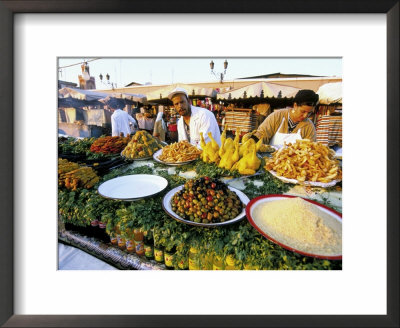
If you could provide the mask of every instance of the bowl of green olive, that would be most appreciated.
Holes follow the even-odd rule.
[[[209,226],[219,226],[231,224],[239,221],[245,217],[245,208],[250,200],[244,193],[237,189],[229,186],[219,180],[206,177],[203,177],[189,180],[183,185],[177,187],[171,190],[164,196],[162,205],[167,214],[176,220],[190,225],[211,227]]]

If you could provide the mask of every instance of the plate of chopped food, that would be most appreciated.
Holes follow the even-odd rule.
[[[193,145],[186,141],[179,141],[181,142],[176,142],[166,146],[161,149],[157,151],[153,154],[153,158],[156,162],[161,163],[167,165],[178,166],[190,163],[196,161],[200,156],[202,150]]]
[[[334,158],[335,152],[326,146],[306,139],[302,139],[284,146],[277,151],[273,153],[272,158],[267,159],[264,168],[277,178],[286,183],[300,184],[319,187],[330,187],[341,181],[342,176],[342,172],[339,161]]]
[[[342,214],[336,211],[315,201],[294,196],[288,195],[265,195],[254,198],[250,201],[246,207],[246,216],[251,225],[266,238],[286,249],[302,255],[321,259],[338,260],[342,260]]]
[[[219,180],[206,177],[192,179],[188,181],[183,185],[177,187],[169,191],[164,197],[162,205],[167,214],[176,220],[183,223],[196,226],[213,227],[232,224],[241,220],[245,217],[245,206],[250,200],[244,193],[237,189],[228,186]]]
[[[123,158],[129,161],[146,160],[151,159],[156,151],[162,148],[163,144],[157,139],[146,131],[142,130],[141,131],[137,131],[128,143],[126,147],[122,150],[121,155]]]

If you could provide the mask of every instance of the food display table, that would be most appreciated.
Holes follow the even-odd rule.
[[[206,227],[187,224],[171,217],[163,207],[163,198],[168,192],[189,180],[206,176],[223,182],[229,186],[239,190],[251,200],[261,195],[276,194],[297,196],[316,201],[340,213],[342,209],[342,197],[341,184],[327,188],[313,187],[283,183],[268,172],[260,171],[254,176],[231,176],[221,175],[221,171],[217,167],[199,160],[180,166],[169,166],[151,159],[128,161],[123,165],[111,169],[100,177],[99,184],[115,178],[133,175],[149,175],[165,178],[168,182],[166,189],[159,193],[144,199],[126,200],[117,200],[105,198],[100,195],[96,188],[71,190],[60,188],[58,193],[59,205],[59,226],[58,237],[60,242],[73,246],[105,262],[118,269],[127,270],[163,270],[167,269],[216,270],[341,270],[341,260],[324,259],[306,256],[286,249],[262,236],[250,223],[246,217],[232,224],[215,227]],[[133,251],[128,249],[128,239],[132,239],[134,246]],[[152,251],[149,256],[145,251],[150,244]],[[142,237],[136,240],[137,231],[141,231]],[[118,235],[118,244],[114,241]]]
[[[162,270],[167,269],[165,265],[157,262],[152,259],[150,260],[143,256],[139,256],[135,254],[128,254],[126,250],[122,250],[106,241],[87,236],[75,231],[67,230],[60,225],[59,240],[82,250],[119,269],[156,270]],[[319,188],[307,188],[297,185],[292,187],[283,194],[294,195],[325,202],[338,211],[341,211],[341,191],[339,187],[326,190]],[[150,160],[145,161],[136,161],[127,165],[119,170],[127,172],[144,169],[152,170],[156,174],[166,173],[173,177],[179,177],[187,179],[191,179],[197,176],[196,170],[190,168],[183,170],[179,167],[164,167]],[[263,185],[262,179],[258,176],[254,177],[241,179],[229,182],[229,185],[240,190],[246,191],[250,182],[256,188]],[[231,232],[233,236],[243,230],[252,229],[245,220],[240,223],[240,230],[237,225],[233,226],[228,226],[224,229],[226,234]],[[176,222],[171,218],[165,217],[168,222],[167,225],[171,224],[179,230],[187,228],[191,230],[199,228],[186,227],[184,224]],[[338,264],[332,261],[333,268],[336,268]],[[297,258],[297,254],[292,253],[291,256]],[[314,259],[306,259],[309,261],[319,261]],[[271,245],[273,249],[280,246]],[[285,255],[288,252],[284,250]]]

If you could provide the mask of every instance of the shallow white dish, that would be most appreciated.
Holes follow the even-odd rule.
[[[333,180],[327,183],[320,182],[306,181],[301,182],[296,179],[292,179],[286,178],[282,176],[278,176],[276,172],[271,170],[268,170],[273,176],[286,183],[299,184],[308,186],[325,188],[334,186],[335,185],[342,180]]]
[[[153,154],[153,159],[157,162],[165,165],[174,166],[178,166],[183,165],[196,161],[198,158],[192,160],[181,162],[165,162],[161,160],[158,158],[162,153],[163,149],[160,149]]]
[[[164,178],[156,175],[138,174],[136,175],[128,175],[111,179],[101,184],[98,188],[98,193],[103,197],[112,199],[130,201],[156,195],[162,191],[167,187],[168,181]]]
[[[335,260],[342,260],[342,254],[326,255],[314,253],[305,252],[298,249],[292,247],[286,244],[280,240],[274,238],[260,228],[254,220],[253,217],[253,211],[255,207],[261,203],[268,202],[273,202],[279,200],[290,198],[296,198],[296,196],[288,195],[282,195],[273,194],[269,195],[265,195],[257,197],[253,199],[247,204],[246,209],[246,216],[250,224],[262,235],[269,240],[277,244],[286,249],[300,254],[306,256],[318,258],[322,259]],[[329,215],[333,219],[341,223],[342,225],[342,214],[330,208],[312,200],[303,198],[306,201],[315,205],[322,211]]]
[[[169,215],[176,220],[190,225],[207,227],[211,227],[228,225],[232,224],[241,220],[245,217],[245,211],[246,205],[251,201],[244,193],[237,189],[229,186],[228,187],[231,191],[235,192],[243,204],[244,205],[240,214],[231,220],[223,222],[215,223],[199,223],[184,219],[180,216],[174,212],[172,210],[171,204],[171,200],[175,193],[181,190],[185,185],[181,185],[171,190],[164,196],[162,204],[163,208],[166,212]]]

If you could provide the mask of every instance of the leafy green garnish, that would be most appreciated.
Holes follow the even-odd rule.
[[[207,176],[211,178],[231,177],[239,177],[240,173],[236,171],[233,172],[219,167],[214,163],[206,163],[202,161],[198,161],[195,166],[195,170],[198,176]]]
[[[224,259],[229,255],[233,255],[239,268],[249,267],[255,269],[282,270],[341,270],[343,261],[331,261],[302,256],[296,253],[289,251],[266,239],[255,230],[246,219],[230,225],[210,228],[187,225],[177,221],[168,216],[162,207],[162,200],[166,191],[185,183],[186,179],[177,174],[169,175],[167,169],[160,166],[152,167],[145,165],[140,167],[130,168],[124,167],[118,168],[103,177],[103,181],[120,176],[132,174],[155,174],[168,179],[168,188],[164,193],[142,200],[131,202],[114,201],[101,198],[95,190],[84,190],[75,191],[59,190],[59,212],[63,221],[82,226],[88,226],[93,218],[103,219],[107,224],[107,230],[110,234],[118,223],[128,233],[134,228],[141,228],[145,231],[152,231],[155,243],[169,251],[176,251],[173,263],[176,268],[180,261],[187,260],[188,252],[190,247],[196,247],[200,256],[209,255],[218,255]],[[265,194],[281,194],[288,191],[292,185],[286,184],[275,178],[268,172],[262,175],[248,178],[243,191],[250,199]],[[214,165],[199,161],[195,166],[197,174],[218,177],[223,176],[227,173]],[[256,185],[254,180],[261,181],[262,185]]]
[[[290,190],[293,185],[285,183],[274,177],[268,171],[263,174],[255,177],[250,177],[248,182],[245,183],[246,188],[242,191],[251,199],[262,195],[271,194],[282,194]],[[252,180],[259,180],[263,183],[261,186],[257,186]]]

